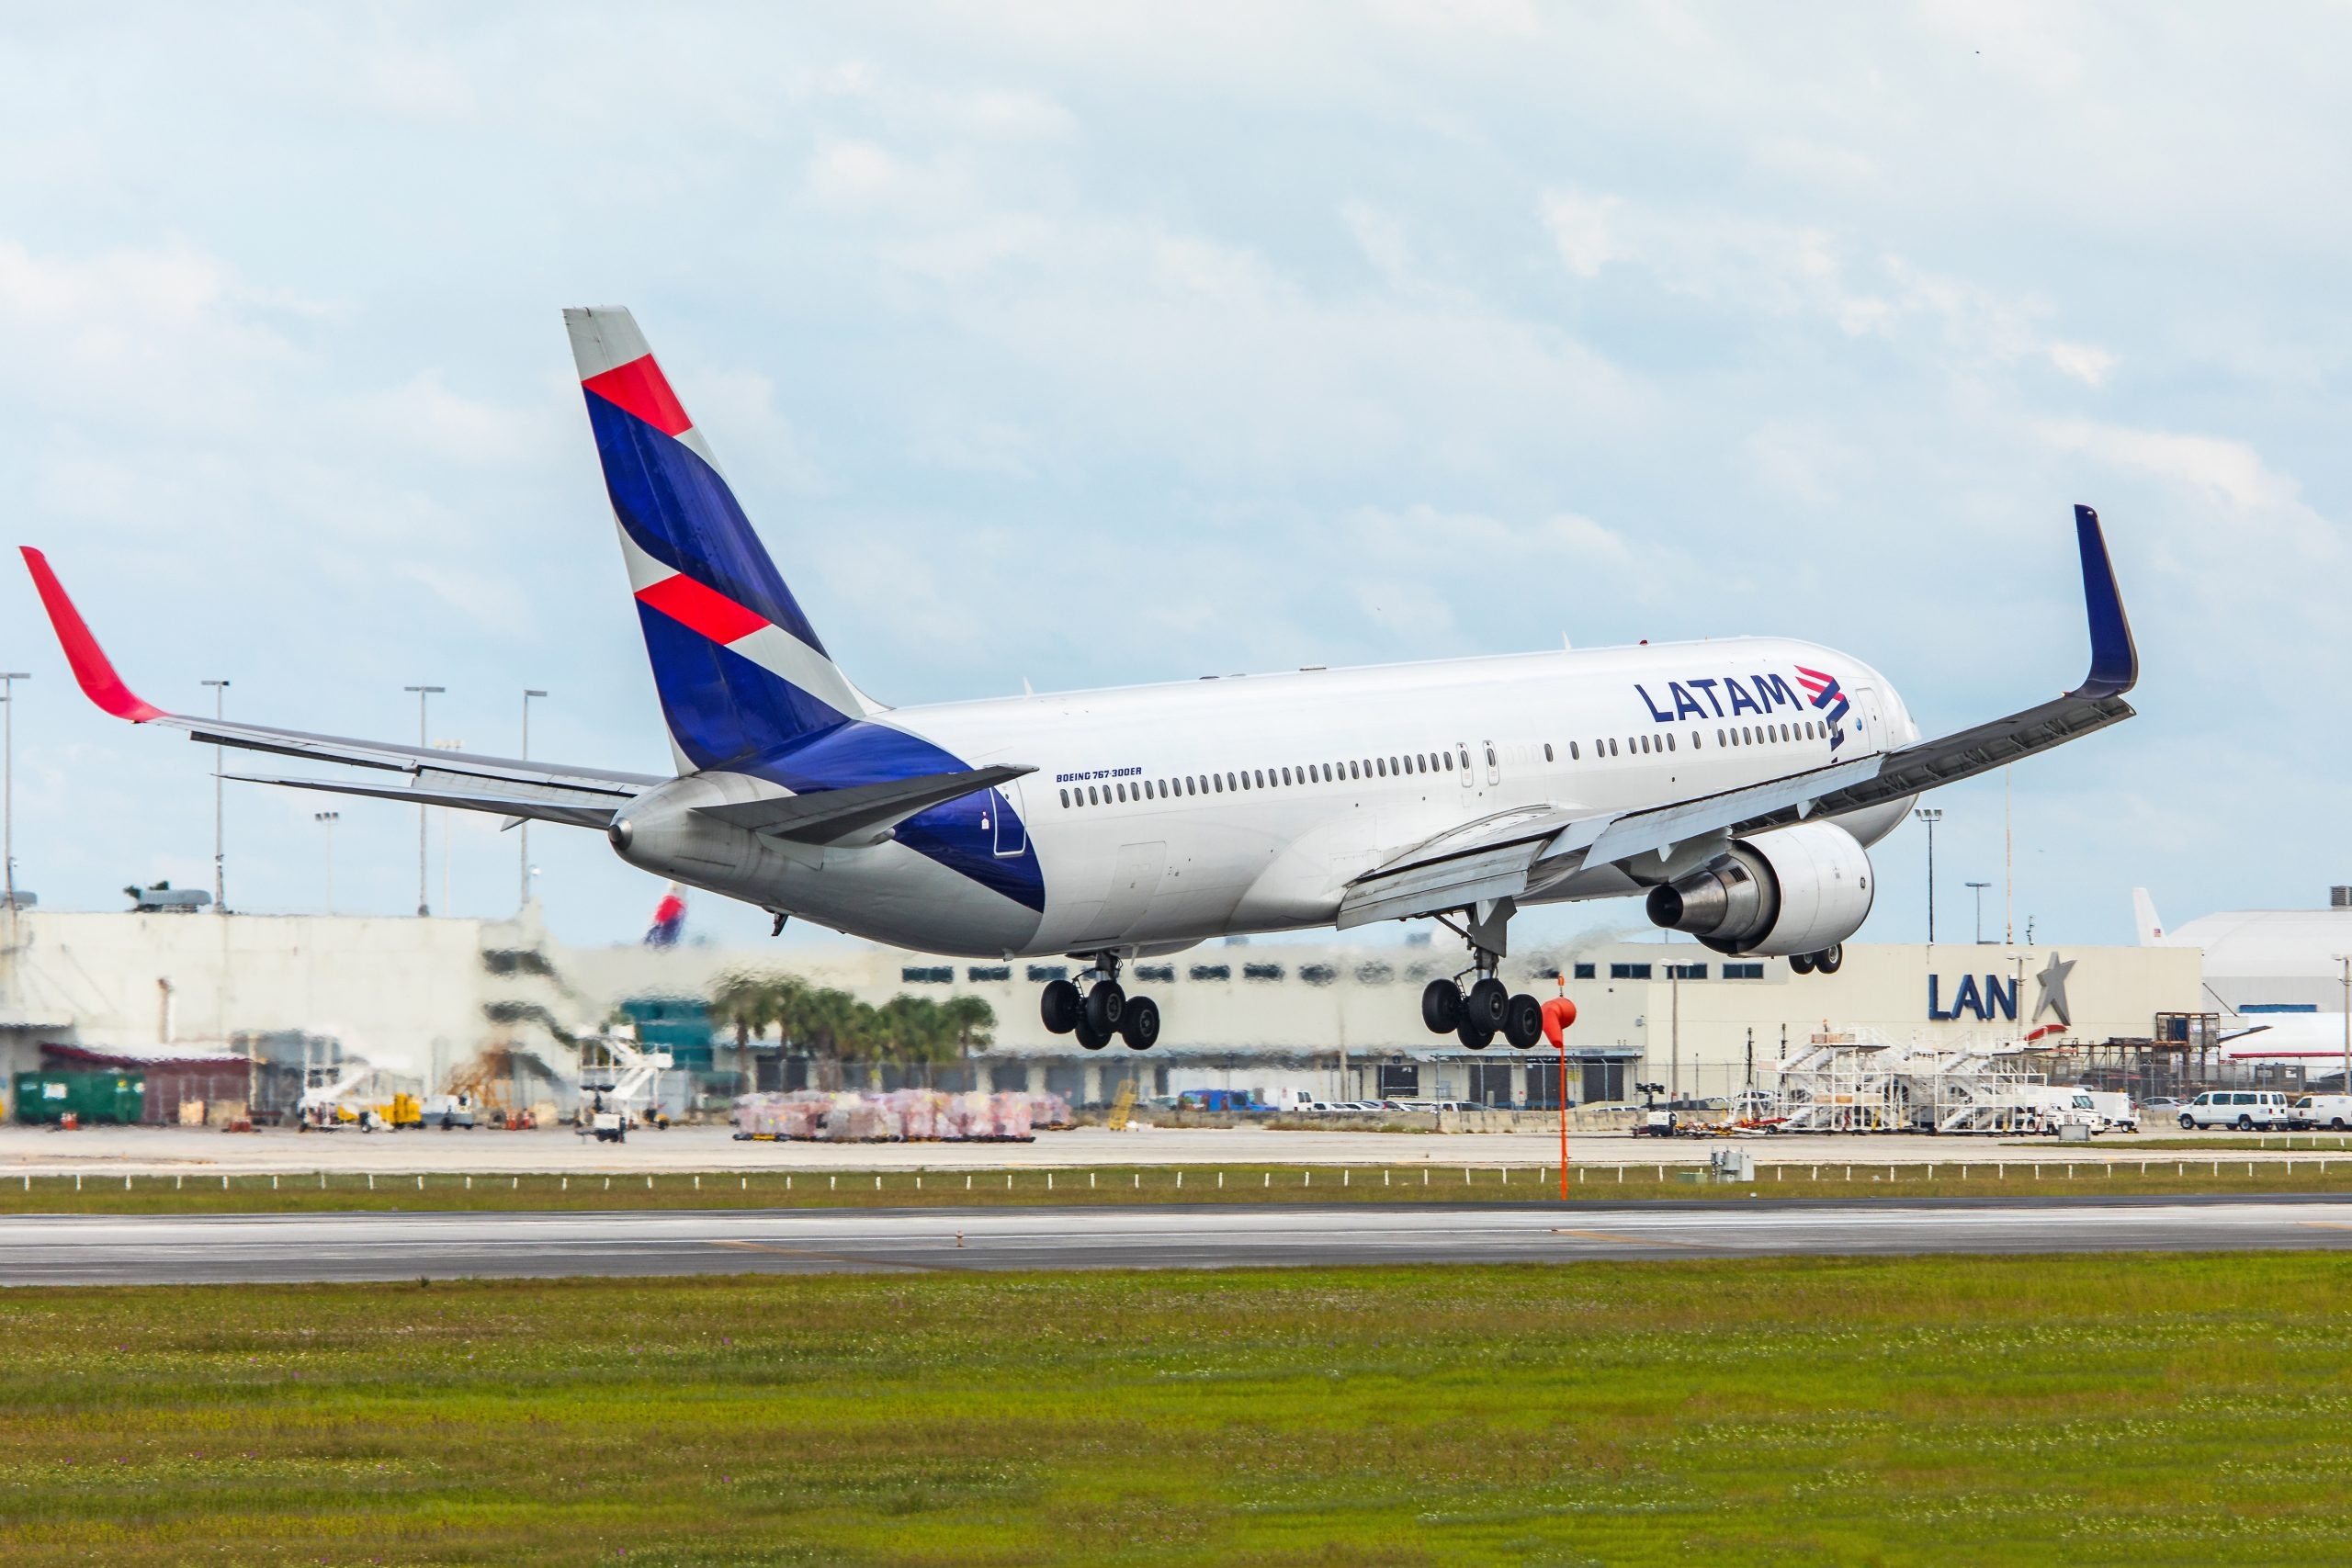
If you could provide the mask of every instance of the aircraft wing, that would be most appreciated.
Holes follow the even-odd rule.
[[[1580,812],[1563,807],[1532,807],[1470,824],[1410,850],[1348,885],[1336,922],[1343,929],[1374,920],[1430,915],[1539,890],[1584,867],[1652,855],[1665,867],[1682,849],[1894,800],[1976,775],[2131,717],[2135,712],[2123,697],[2138,678],[2136,651],[2096,511],[2079,504],[2075,511],[2091,642],[2091,669],[2079,686],[2059,697],[1996,720],[1894,750],[1741,787],[1620,814]]]
[[[183,731],[198,742],[407,774],[407,784],[237,775],[256,782],[599,826],[637,794],[668,780],[662,777],[332,736],[165,712],[134,694],[117,672],[40,551],[26,546],[22,554],[78,684],[96,705],[121,719]]]

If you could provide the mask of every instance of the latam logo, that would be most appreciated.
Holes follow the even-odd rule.
[[[1843,730],[1839,727],[1850,709],[1835,676],[1804,667],[1797,667],[1800,684],[1805,688],[1814,707],[1824,712],[1826,720],[1832,728],[1832,750],[1843,744]]]
[[[1669,682],[1667,688],[1673,705],[1665,707],[1638,682],[1634,688],[1658,724],[1676,723],[1687,718],[1732,717],[1746,713],[1762,716],[1782,706],[1801,712],[1804,705],[1785,679],[1774,673],[1750,677],[1746,682],[1735,676]]]
[[[2016,980],[2004,981],[2000,976],[1989,974],[1983,976],[1981,987],[1976,975],[1963,975],[1948,1011],[1940,1005],[1939,976],[1930,974],[1928,978],[1928,1018],[1934,1021],[1949,1021],[1968,1015],[1984,1021],[1990,1021],[1996,1014],[2014,1023],[2018,1017],[2018,985]]]
[[[1850,706],[1835,676],[1797,666],[1798,682],[1805,694],[1802,698],[1784,677],[1770,672],[1747,678],[1731,676],[1668,682],[1669,705],[1653,697],[1641,683],[1634,687],[1657,723],[1668,724],[1690,719],[1732,718],[1747,713],[1763,717],[1783,707],[1801,713],[1808,706],[1822,713],[1833,750],[1844,744],[1843,724]]]

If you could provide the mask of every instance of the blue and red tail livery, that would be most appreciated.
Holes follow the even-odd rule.
[[[860,716],[865,711],[782,578],[630,315],[621,309],[567,310],[569,333],[654,673],[673,743],[686,764],[707,768],[734,762]]]

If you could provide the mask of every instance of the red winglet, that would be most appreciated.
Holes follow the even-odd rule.
[[[41,551],[31,547],[20,547],[37,589],[77,681],[87,696],[108,714],[138,723],[166,716],[164,711],[141,700],[125,685],[62,587]]]

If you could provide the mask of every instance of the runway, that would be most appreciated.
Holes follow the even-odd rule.
[[[0,1281],[12,1285],[270,1282],[741,1273],[931,1272],[1074,1269],[1179,1269],[1419,1263],[1572,1262],[1612,1258],[2352,1248],[2352,1201],[2335,1199],[2167,1200],[1689,1202],[1676,1205],[1253,1206],[551,1213],[373,1213],[220,1216],[22,1216],[0,1218]]]

